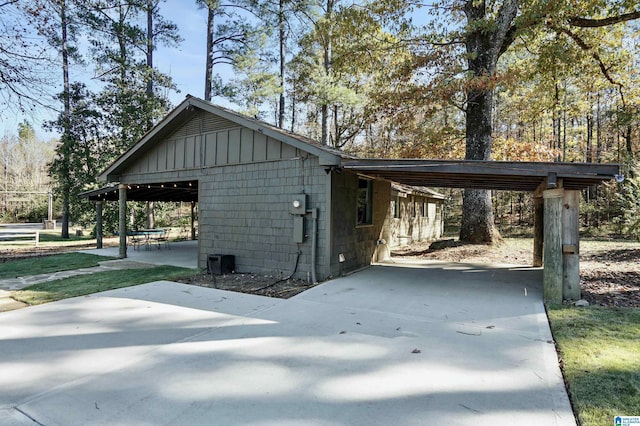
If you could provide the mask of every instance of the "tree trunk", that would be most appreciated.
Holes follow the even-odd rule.
[[[153,17],[155,9],[157,5],[157,0],[147,0],[147,43],[146,62],[148,74],[147,78],[146,93],[147,99],[149,102],[149,106],[154,95],[153,74],[153,54],[154,46]],[[154,202],[149,200],[146,204],[146,216],[147,228],[150,229],[155,227],[154,207]],[[149,112],[146,131],[150,130],[153,125],[153,118]]]
[[[466,132],[466,145],[465,160],[490,160],[492,143],[492,114],[493,98],[491,89],[477,90],[472,88],[467,91]],[[460,234],[460,241],[471,243],[491,243],[500,238],[499,233],[495,228],[491,202],[491,192],[487,190],[465,189],[463,196],[463,211]],[[469,64],[475,75],[479,77],[486,76],[491,64],[483,63],[486,57],[476,56]],[[476,44],[486,42],[480,39]],[[478,34],[478,38],[484,37]]]
[[[147,0],[147,18],[146,59],[147,70],[149,74],[147,78],[146,91],[147,97],[152,98],[154,90],[152,73],[153,67],[154,34],[153,31],[153,16],[156,5],[154,0]],[[151,117],[148,123],[148,128],[152,127]]]
[[[327,77],[331,77],[332,67],[331,59],[332,53],[332,29],[331,24],[334,0],[327,0],[325,19],[329,22],[325,41],[324,56],[324,69]],[[321,143],[324,145],[328,145],[329,137],[329,108],[328,101],[325,100],[321,106]]]
[[[466,160],[482,160],[487,161],[491,159],[492,139],[493,83],[499,58],[513,41],[507,35],[518,13],[519,5],[518,0],[505,0],[491,25],[487,25],[490,19],[485,0],[465,0],[463,7],[470,29],[465,35],[465,44],[469,71],[473,74],[474,80],[467,86],[466,135]],[[501,238],[494,224],[490,191],[474,189],[465,189],[463,199],[463,214],[459,240],[471,243],[493,243]]]
[[[625,141],[625,145],[627,153],[628,159],[632,161],[634,158],[633,146],[632,141],[632,132],[633,128],[631,125],[627,125],[625,129],[625,133],[624,135]]]
[[[279,61],[280,68],[279,83],[280,89],[278,111],[278,116],[277,120],[279,129],[284,127],[285,107],[285,41],[286,33],[285,35],[284,16],[284,0],[279,0],[278,20],[279,40]]]
[[[70,129],[71,109],[69,71],[69,58],[67,28],[66,4],[65,0],[60,0],[61,38],[61,48],[63,72],[63,85],[64,121],[63,150],[63,163],[65,168],[69,168],[70,162]],[[62,190],[62,213],[61,236],[64,240],[69,238],[70,204],[71,189],[69,179],[68,169],[61,186]]]
[[[214,24],[215,10],[210,3],[208,6],[207,31],[207,45],[206,47],[207,51],[206,55],[204,100],[211,101],[212,97],[213,59]]]
[[[586,119],[587,125],[587,129],[586,152],[586,159],[585,159],[587,163],[593,163],[593,147],[592,149],[593,143],[593,124],[594,120],[592,111],[590,105],[589,113],[588,111]]]
[[[600,163],[602,148],[601,120],[601,111],[600,92],[598,92],[597,97],[597,104],[596,127],[596,163]]]

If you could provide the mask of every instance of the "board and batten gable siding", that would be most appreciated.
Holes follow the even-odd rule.
[[[123,175],[129,181],[139,179],[144,175],[219,166],[279,160],[292,158],[298,155],[296,148],[273,139],[253,130],[239,126],[232,122],[209,113],[200,113],[165,138],[156,143],[142,158],[132,164]]]
[[[208,254],[230,254],[235,256],[236,272],[265,273],[284,278],[293,272],[299,252],[300,256],[294,277],[308,279],[311,271],[312,229],[311,214],[305,215],[305,241],[299,244],[293,242],[294,222],[290,209],[294,196],[303,192],[308,195],[307,209],[318,208],[317,277],[322,281],[329,276],[329,259],[321,254],[327,251],[327,182],[330,178],[318,164],[318,157],[310,156],[277,161],[224,166],[208,169],[208,173],[200,178],[199,188],[200,208],[199,213],[200,267],[205,267]]]

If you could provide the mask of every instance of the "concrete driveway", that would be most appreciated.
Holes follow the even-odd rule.
[[[377,265],[347,277],[329,281],[287,301],[166,282],[157,282],[0,314],[0,420],[0,424],[85,425],[421,425],[576,425],[563,384],[541,299],[541,270],[428,262],[417,264]]]

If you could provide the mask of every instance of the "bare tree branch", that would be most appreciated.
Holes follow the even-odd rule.
[[[569,25],[577,27],[587,28],[591,28],[602,27],[615,24],[632,20],[639,19],[640,17],[640,11],[635,11],[628,13],[610,17],[598,19],[593,19],[577,17],[570,18],[568,21]]]
[[[8,0],[3,3],[0,4],[0,8],[11,4],[15,4],[18,3],[19,0]]]
[[[590,53],[591,57],[596,61],[604,77],[614,86],[623,87],[622,83],[617,82],[611,75],[608,68],[598,53],[585,41],[577,34],[573,32],[566,28],[554,26],[549,27],[558,33],[562,33],[568,36],[583,50]]]

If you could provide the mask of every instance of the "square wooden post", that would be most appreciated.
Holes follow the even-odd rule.
[[[565,190],[563,197],[562,222],[562,237],[563,247],[562,251],[563,261],[563,299],[568,300],[579,300],[581,295],[579,265],[579,209],[580,193],[576,190]]]
[[[544,229],[544,200],[542,196],[534,196],[534,228],[533,251],[533,266],[538,267],[543,266]]]
[[[562,226],[562,217],[564,188],[546,190],[543,192],[544,204],[544,261],[543,284],[543,298],[545,302],[557,303],[561,303],[563,299],[563,266],[562,243],[563,239]]]
[[[195,211],[196,203],[192,201],[191,204],[191,240],[196,240],[195,218]]]
[[[119,258],[127,258],[127,243],[126,239],[127,235],[126,218],[127,213],[126,209],[127,193],[127,185],[121,183],[119,186]]]
[[[103,215],[102,210],[103,204],[102,206],[103,201],[96,201],[96,247],[99,249],[103,248]]]

